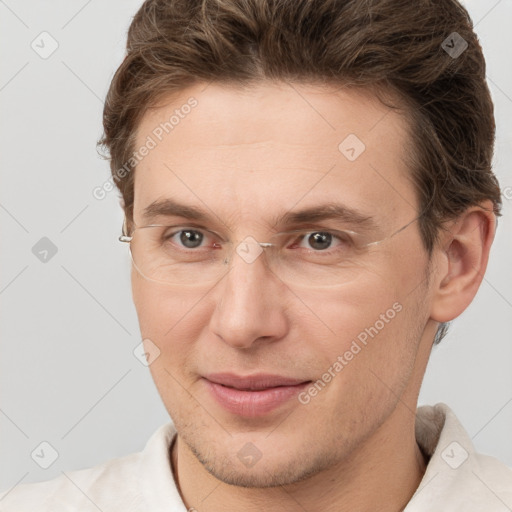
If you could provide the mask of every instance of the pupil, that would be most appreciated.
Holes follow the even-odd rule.
[[[332,239],[332,235],[328,233],[324,233],[318,232],[320,233],[315,233],[309,236],[309,242],[311,246],[316,249],[320,249],[320,250],[328,248],[330,246]]]
[[[182,231],[180,235],[180,240],[186,248],[194,248],[200,246],[203,236],[200,232],[188,230],[186,231]]]

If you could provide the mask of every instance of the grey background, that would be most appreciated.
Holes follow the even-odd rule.
[[[146,368],[132,353],[141,340],[130,290],[128,248],[117,241],[123,219],[116,191],[99,201],[91,193],[109,178],[108,163],[97,156],[95,144],[101,133],[101,112],[108,85],[123,56],[127,28],[141,0],[38,1],[0,1],[0,37],[1,165],[0,214],[2,226],[0,293],[2,320],[0,371],[0,489],[7,489],[18,483],[46,480],[68,470],[89,467],[105,460],[140,450],[157,427],[169,419]],[[472,0],[466,2],[484,48],[488,66],[488,78],[496,108],[497,134],[495,170],[507,196],[487,274],[475,301],[452,326],[449,336],[432,353],[419,404],[449,403],[482,453],[492,454],[512,466],[512,342],[512,274],[509,267],[512,260],[512,69],[510,64],[512,0],[487,2]],[[58,42],[58,49],[45,60],[30,47],[44,30]],[[49,442],[60,455],[48,469],[42,469],[30,456],[41,452],[40,442]],[[45,236],[57,247],[57,253],[43,264],[31,250]],[[45,457],[51,456],[52,450],[43,446]]]

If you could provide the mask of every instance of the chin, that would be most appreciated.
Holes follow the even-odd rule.
[[[260,442],[243,441],[242,449],[233,450],[234,439],[230,437],[224,445],[206,441],[197,443],[197,436],[192,436],[194,443],[190,444],[182,437],[190,450],[207,471],[218,480],[229,485],[247,488],[270,488],[293,484],[302,481],[327,469],[336,463],[335,456],[332,451],[328,454],[320,452],[312,453],[307,453],[289,445],[283,451],[283,445],[273,447],[268,441],[264,447],[266,434]],[[257,449],[256,444],[260,446],[262,450]]]

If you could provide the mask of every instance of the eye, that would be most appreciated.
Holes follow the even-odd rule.
[[[303,234],[300,241],[299,246],[316,251],[324,251],[331,248],[334,241],[338,241],[337,247],[340,245],[345,245],[349,243],[348,235],[345,236],[344,234],[336,235],[330,232],[324,231],[316,231]]]
[[[179,235],[179,240],[185,247],[190,248],[195,248],[201,245],[203,240],[204,236],[201,232],[194,230],[183,230],[178,233]]]
[[[332,234],[325,232],[318,232],[303,236],[303,241],[305,240],[310,247],[317,250],[324,250],[329,248],[332,242]]]
[[[185,228],[177,231],[175,230],[164,234],[162,238],[164,243],[170,242],[179,247],[182,247],[186,249],[195,249],[201,247],[203,243],[207,238],[207,235],[201,231],[195,229]]]

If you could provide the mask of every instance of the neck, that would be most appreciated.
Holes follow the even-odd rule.
[[[415,416],[409,407],[399,402],[391,416],[358,450],[336,465],[305,480],[286,486],[274,488],[245,488],[224,484],[207,471],[178,436],[172,448],[172,464],[177,486],[187,509],[193,508],[202,512],[229,512],[267,509],[279,512],[304,509],[310,512],[370,511],[395,512],[404,509],[420,483],[426,468],[426,462],[416,442],[414,432]]]

